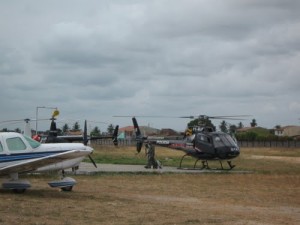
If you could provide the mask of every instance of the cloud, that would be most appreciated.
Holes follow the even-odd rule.
[[[17,3],[13,1],[0,3],[0,25],[2,32],[0,39],[0,76],[3,87],[0,91],[0,103],[5,106],[2,111],[0,120],[20,118],[27,116],[35,117],[35,109],[39,104],[59,107],[62,115],[89,118],[94,121],[102,118],[110,122],[126,125],[131,124],[130,120],[116,119],[111,116],[116,114],[133,115],[164,115],[169,116],[242,114],[253,115],[260,125],[268,127],[284,123],[291,124],[299,122],[294,118],[299,118],[298,100],[300,83],[299,72],[300,39],[299,35],[300,19],[299,13],[300,3],[291,0],[283,2],[279,1],[239,0],[219,1],[194,0],[182,1],[171,0],[155,1],[91,1],[87,3],[80,0],[70,1],[52,1]],[[176,129],[184,129],[186,121],[154,119],[157,127],[170,127]]]
[[[299,113],[300,113],[300,102],[290,102],[289,106],[289,110],[292,111]]]

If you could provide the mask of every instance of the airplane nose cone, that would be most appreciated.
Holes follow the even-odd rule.
[[[86,146],[86,150],[90,152],[91,153],[92,153],[94,149],[92,147],[88,146]]]

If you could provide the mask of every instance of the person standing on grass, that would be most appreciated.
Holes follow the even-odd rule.
[[[158,164],[156,160],[155,159],[155,146],[149,143],[146,143],[145,148],[145,154],[147,157],[147,165],[144,167],[147,169],[151,168],[153,165],[153,169],[157,169],[158,168]]]

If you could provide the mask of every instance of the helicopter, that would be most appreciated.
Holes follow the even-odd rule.
[[[28,119],[30,118],[12,120],[0,121],[0,124],[5,123],[16,123],[23,122],[24,124],[24,130],[22,133],[27,136],[39,142],[48,143],[60,143],[83,142],[84,145],[87,145],[90,140],[107,139],[112,139],[114,145],[117,147],[118,143],[117,139],[119,126],[117,125],[116,125],[112,134],[113,135],[109,135],[89,136],[87,133],[87,120],[84,121],[84,131],[82,135],[58,135],[59,131],[57,128],[56,123],[57,117],[58,117],[60,113],[56,108],[52,113],[52,115],[50,119],[49,118],[39,119],[40,120],[34,119]],[[32,135],[31,125],[30,121],[48,121],[50,120],[51,122],[49,131],[47,135],[41,135],[37,133],[37,130],[35,135]]]
[[[240,153],[240,149],[238,145],[236,140],[230,135],[224,132],[216,131],[211,127],[200,124],[197,126],[187,128],[184,134],[180,140],[173,140],[166,138],[144,137],[140,131],[136,117],[132,117],[132,120],[134,127],[136,135],[136,142],[137,152],[139,153],[141,150],[144,142],[147,143],[169,148],[183,151],[186,154],[181,157],[179,168],[181,168],[182,162],[185,157],[190,156],[197,159],[196,160],[193,168],[195,169],[198,161],[201,160],[202,164],[201,169],[210,169],[207,161],[214,160],[220,161],[219,162],[222,170],[226,169],[223,166],[222,161],[226,161],[229,167],[229,170],[233,169],[236,166],[231,163],[232,159],[238,157]],[[196,118],[203,119],[228,119],[241,120],[233,117],[238,117],[247,116],[249,115],[231,116],[208,116],[202,115],[197,117],[191,116],[178,118],[187,118],[192,119]]]
[[[88,136],[87,131],[87,120],[85,120],[84,125],[84,130],[83,135],[58,135],[58,130],[56,126],[55,118],[53,117],[49,120],[51,120],[50,128],[48,136],[46,136],[45,143],[50,143],[69,142],[78,142],[83,141],[84,145],[87,145],[89,140],[106,139],[112,139],[114,145],[117,147],[118,143],[117,139],[119,126],[117,124],[115,127],[112,135],[104,136]]]
[[[87,122],[85,119],[84,126],[84,130],[83,135],[71,135],[59,136],[57,135],[58,131],[56,128],[56,125],[55,118],[51,117],[51,123],[50,127],[49,134],[46,138],[45,143],[63,143],[82,142],[86,147],[88,144],[89,140],[106,139],[107,139],[111,138],[114,145],[114,146],[118,146],[118,142],[117,138],[118,134],[118,130],[119,126],[117,125],[116,125],[112,136],[88,136],[87,133]],[[93,164],[96,169],[98,167],[97,166],[95,162],[89,154],[88,156],[89,158]]]
[[[87,146],[89,141],[91,140],[104,139],[109,139],[111,138],[114,145],[114,146],[118,146],[118,139],[117,141],[119,125],[116,125],[115,127],[112,135],[110,136],[88,136],[87,127],[87,120],[85,120],[84,124],[84,128],[83,135],[69,135],[59,136],[58,134],[58,130],[56,126],[56,121],[55,123],[56,118],[59,114],[58,110],[54,111],[51,118],[50,119],[51,121],[49,133],[44,142],[45,143],[64,143],[81,142],[86,146]],[[89,158],[95,167],[96,168],[98,167],[97,166],[95,162],[89,154],[88,156]]]

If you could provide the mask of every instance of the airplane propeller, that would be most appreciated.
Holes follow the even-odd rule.
[[[117,139],[118,135],[118,131],[119,127],[117,124],[116,126],[113,133],[112,139],[115,146],[118,146],[118,141]],[[88,143],[87,126],[87,120],[85,120],[84,127],[83,141],[84,145],[87,145]],[[92,158],[91,155],[88,155],[89,158],[95,167],[96,169],[97,167],[97,166],[95,162]]]
[[[95,167],[96,169],[97,167],[97,166],[95,162],[91,156],[89,154],[88,156],[89,158]]]
[[[86,146],[88,143],[87,127],[87,122],[85,119],[84,127],[83,142],[84,145]],[[96,169],[97,167],[97,166],[95,162],[91,156],[92,155],[88,155],[89,158],[95,167]]]

